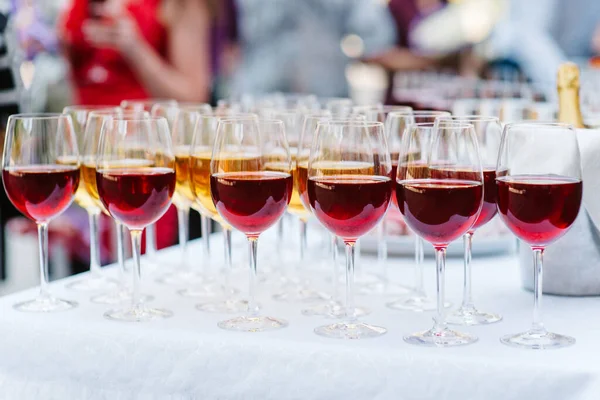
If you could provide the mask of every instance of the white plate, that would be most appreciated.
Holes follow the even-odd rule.
[[[496,255],[505,253],[514,252],[516,248],[516,240],[514,235],[506,234],[508,235],[482,236],[475,235],[473,239],[472,254],[474,256]],[[415,246],[415,236],[387,236],[388,254],[391,256],[414,256]],[[377,237],[374,235],[366,235],[360,239],[361,251],[372,253],[377,253]],[[447,256],[452,257],[463,257],[463,241],[460,239],[450,244],[447,251]],[[425,243],[424,252],[427,257],[434,257],[434,250],[431,244]]]

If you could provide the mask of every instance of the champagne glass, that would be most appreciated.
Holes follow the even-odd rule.
[[[448,244],[465,234],[476,221],[482,208],[483,196],[483,176],[476,134],[472,124],[442,123],[433,124],[416,124],[404,135],[398,163],[396,193],[398,205],[406,223],[415,233],[434,246],[436,254],[437,298],[437,312],[432,329],[406,336],[404,340],[411,344],[426,346],[446,347],[470,344],[478,340],[475,336],[451,330],[447,326],[445,316],[445,271],[446,251]],[[422,153],[428,154],[424,159]]]
[[[310,209],[303,205],[295,184],[292,196],[287,212],[299,218],[300,226],[299,257],[293,261],[285,260],[283,255],[285,251],[284,246],[283,218],[279,221],[277,243],[277,264],[287,264],[288,272],[283,286],[280,291],[273,295],[273,299],[280,301],[293,302],[312,302],[326,300],[328,296],[309,288],[309,282],[301,268],[306,268],[307,233],[308,221],[311,214]],[[300,135],[305,117],[305,113],[297,110],[275,112],[274,118],[282,121],[285,128],[285,134],[289,144],[293,165],[293,176],[296,181],[296,161],[298,156]],[[313,114],[317,116],[322,115],[327,117],[331,114],[327,111]],[[305,156],[305,163],[308,164],[308,152]],[[271,162],[270,167],[276,167],[276,162]]]
[[[120,105],[123,110],[130,111],[143,111],[148,112],[152,116],[152,112],[155,107],[161,105],[167,107],[176,107],[178,103],[172,99],[149,99],[147,100],[123,100]],[[146,253],[149,259],[153,261],[147,264],[153,269],[157,268],[156,262],[157,256],[157,247],[156,228],[153,223],[152,225],[146,228]]]
[[[79,155],[76,135],[69,115],[53,114],[17,114],[9,117],[7,125],[3,156],[3,184],[8,197],[12,204],[22,213],[37,224],[39,244],[40,278],[40,292],[36,299],[15,304],[14,308],[19,311],[28,312],[52,312],[68,310],[77,306],[75,302],[54,297],[48,292],[48,223],[67,209],[71,204],[78,188],[80,177]],[[69,164],[63,161],[70,160]]]
[[[309,202],[314,215],[329,231],[343,240],[346,248],[346,290],[345,319],[341,322],[315,328],[315,333],[326,337],[344,339],[359,339],[379,336],[385,333],[387,329],[358,321],[355,314],[354,297],[354,275],[355,245],[358,238],[373,229],[383,218],[387,210],[392,195],[391,162],[383,125],[378,122],[352,121],[337,121],[333,120],[319,123],[313,142],[309,159],[307,189]]]
[[[367,106],[357,106],[353,108],[354,114],[365,116],[366,121],[386,123],[388,114],[392,112],[412,112],[412,108],[407,106],[386,106],[379,104]],[[385,270],[388,256],[387,242],[385,233],[386,229],[385,219],[382,223],[377,225],[377,250],[378,266],[380,271]],[[383,277],[371,276],[370,279],[363,275],[361,281],[361,293],[380,292],[386,289],[385,274]]]
[[[123,111],[100,110],[90,112],[88,117],[81,154],[81,182],[90,198],[105,215],[110,216],[99,197],[96,182],[97,161],[96,156],[103,126],[114,118],[129,119],[149,118],[149,114],[144,111]],[[125,244],[126,228],[117,220],[115,220],[117,243],[117,257],[119,273],[119,285],[115,289],[96,295],[89,300],[94,303],[115,305],[131,300],[132,292],[126,279],[125,258]],[[141,168],[152,165],[149,163],[138,163],[137,167]],[[152,296],[142,295],[143,301],[150,301]],[[114,166],[119,166],[117,162]]]
[[[311,210],[307,192],[308,166],[311,148],[316,130],[320,122],[332,121],[332,119],[326,115],[312,114],[305,117],[301,135],[299,142],[294,178],[295,178],[294,184],[300,198],[301,202],[307,210]],[[307,307],[302,310],[302,314],[308,316],[318,315],[333,318],[344,318],[346,314],[344,304],[341,300],[339,290],[339,271],[337,259],[338,240],[335,234],[331,234],[332,276],[332,294],[329,298],[314,305]],[[369,314],[370,310],[364,307],[359,306],[355,306],[354,313],[355,317],[360,317]],[[355,116],[347,119],[335,119],[336,122],[364,121],[364,117],[360,116]],[[334,164],[335,171],[339,170],[340,164]],[[354,168],[351,163],[349,168]]]
[[[448,316],[447,320],[449,324],[464,325],[475,325],[488,324],[501,321],[502,317],[498,314],[479,311],[474,304],[472,295],[471,272],[471,254],[472,238],[475,230],[486,224],[493,219],[497,212],[496,201],[497,194],[496,183],[496,167],[502,131],[498,118],[482,116],[459,116],[449,117],[445,116],[437,119],[444,122],[453,121],[472,124],[477,135],[484,179],[484,199],[481,212],[475,223],[463,237],[464,249],[464,265],[463,300],[460,308]]]
[[[158,279],[159,282],[174,285],[180,285],[202,281],[202,275],[191,269],[188,264],[188,254],[187,250],[189,215],[191,206],[195,200],[190,187],[190,150],[195,126],[200,115],[197,110],[207,111],[204,107],[189,106],[178,108],[173,124],[172,135],[176,164],[176,172],[177,182],[176,189],[173,199],[173,203],[177,209],[179,242],[181,258],[177,269],[170,272]],[[162,106],[155,106],[155,116],[169,115],[170,109]]]
[[[83,164],[82,166],[79,186],[75,196],[75,202],[86,211],[88,215],[90,238],[90,272],[85,278],[74,281],[67,285],[68,288],[79,291],[90,291],[107,290],[115,287],[115,282],[103,276],[101,267],[100,256],[100,246],[98,234],[98,228],[101,209],[95,201],[89,195],[84,183]],[[77,139],[78,148],[82,154],[85,137],[86,125],[89,114],[95,111],[104,111],[114,113],[118,113],[121,108],[110,106],[68,106],[63,109],[63,114],[70,115],[72,119],[74,129]],[[73,160],[62,160],[68,163]]]
[[[498,213],[508,228],[521,240],[531,246],[533,252],[534,280],[534,307],[532,327],[528,331],[502,337],[500,342],[510,346],[531,349],[561,348],[575,343],[575,338],[547,331],[541,319],[543,271],[543,254],[546,247],[564,235],[574,222],[579,212],[582,199],[582,185],[579,148],[575,129],[569,124],[523,122],[505,125],[503,133],[496,172]]]
[[[283,215],[291,199],[293,186],[291,157],[282,122],[277,120],[259,121],[253,118],[232,120],[221,120],[219,124],[210,165],[210,192],[216,209],[223,220],[246,235],[249,243],[250,269],[247,315],[220,322],[218,326],[223,329],[250,332],[255,332],[278,329],[287,326],[287,322],[281,319],[259,315],[255,295],[257,276],[257,247],[260,234],[276,223]],[[268,161],[278,156],[278,171],[267,170]],[[238,158],[232,160],[231,154],[236,154]]]
[[[97,153],[96,186],[102,203],[111,216],[130,229],[134,263],[132,270],[133,274],[133,291],[130,306],[107,311],[104,315],[107,319],[120,321],[135,322],[147,321],[173,316],[171,311],[147,307],[140,299],[141,263],[141,243],[143,230],[158,220],[169,208],[176,184],[175,162],[168,124],[166,118],[121,119],[113,118],[103,125]],[[148,162],[151,166],[139,167]]]
[[[196,124],[192,141],[190,157],[190,187],[196,203],[200,208],[202,214],[207,216],[219,223],[222,229],[224,244],[224,264],[222,270],[223,284],[211,282],[205,277],[206,285],[194,285],[179,292],[182,296],[207,298],[222,297],[218,300],[203,302],[197,305],[198,309],[206,312],[229,313],[239,313],[247,310],[249,304],[246,300],[235,297],[237,290],[230,285],[230,278],[233,267],[232,260],[232,226],[220,216],[212,200],[210,180],[210,166],[213,155],[212,150],[215,143],[219,122],[223,120],[257,120],[256,114],[239,114],[234,116],[222,118],[215,116],[200,116]],[[221,154],[223,165],[229,163],[233,168],[238,164],[246,162],[247,156],[233,152]],[[210,261],[210,254],[206,255]]]
[[[441,111],[429,110],[411,111],[395,111],[388,114],[386,122],[387,136],[393,164],[392,171],[392,177],[395,182],[402,140],[406,132],[410,132],[411,127],[415,124],[430,123],[434,123],[438,117],[450,116],[450,113]],[[406,310],[418,312],[428,311],[432,311],[436,309],[436,300],[427,295],[424,285],[423,276],[424,244],[421,236],[415,235],[415,283],[412,293],[387,303],[387,307],[398,310]],[[419,162],[426,162],[426,158],[427,154],[421,152]],[[393,195],[393,202],[397,207],[396,197]],[[384,273],[384,279],[387,280],[387,273]],[[417,161],[415,153],[413,161]],[[446,307],[451,306],[447,302]]]

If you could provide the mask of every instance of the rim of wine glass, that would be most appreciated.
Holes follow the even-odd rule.
[[[438,118],[440,120],[460,122],[465,121],[491,121],[500,123],[500,119],[498,117],[485,115],[476,115],[473,114],[469,115],[445,115]]]
[[[224,121],[228,121],[251,120],[260,120],[259,116],[255,113],[238,113],[229,116],[207,115],[200,115],[198,119],[207,119],[214,118],[219,122]]]
[[[504,130],[506,130],[511,127],[516,126],[523,126],[521,127],[530,126],[537,126],[537,127],[541,126],[551,128],[571,129],[575,131],[575,127],[572,124],[560,122],[549,121],[527,120],[523,120],[521,121],[512,122],[505,124]]]
[[[136,116],[134,115],[142,116],[139,118],[151,118],[151,114],[147,111],[139,110],[124,110],[120,109],[116,111],[114,110],[101,110],[91,111],[88,116],[88,118],[91,116],[108,116],[117,115],[123,117]],[[122,118],[125,119],[127,118]]]
[[[154,117],[156,116],[150,116],[146,118],[132,118],[119,116],[114,116],[113,121],[137,122],[152,122],[163,121],[168,124],[168,122],[167,118],[160,116]]]
[[[473,127],[474,129],[474,125],[470,123],[458,121],[446,120],[442,120],[444,125],[442,125],[442,127],[446,126],[459,127]],[[441,120],[436,120],[436,122],[432,122],[420,123],[411,124],[411,127],[435,128],[439,128],[440,126],[439,122],[437,122]]]
[[[178,104],[178,102],[174,99],[160,98],[156,98],[158,99],[126,99],[121,101],[120,103],[120,107],[124,107],[123,104],[141,104],[145,105],[166,104]]]
[[[388,113],[388,117],[393,116],[416,116],[421,117],[426,116],[424,117],[431,116],[453,116],[449,111],[431,110],[408,110],[406,111],[393,111]]]
[[[388,113],[392,112],[409,111],[413,111],[413,108],[409,106],[395,105],[391,105],[376,104],[372,105],[355,106],[351,108],[353,112],[370,111],[379,111]]]
[[[335,119],[318,122],[318,125],[326,125],[349,126],[358,126],[366,128],[370,128],[379,127],[384,128],[384,123],[375,121],[369,121],[362,119],[347,118],[349,119]]]
[[[9,119],[36,119],[40,120],[45,119],[58,119],[65,118],[69,119],[71,118],[68,114],[60,113],[20,113],[18,114],[13,114],[9,116]]]
[[[63,113],[70,111],[90,111],[90,112],[102,110],[117,110],[121,108],[120,106],[102,105],[74,105],[70,106],[65,106],[63,109]]]

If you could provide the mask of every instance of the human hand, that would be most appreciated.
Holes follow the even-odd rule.
[[[115,10],[104,7],[98,9],[103,18],[88,20],[83,24],[83,31],[85,39],[94,46],[99,47],[111,48],[125,54],[132,52],[139,44],[142,40],[136,21],[128,14],[126,10]]]

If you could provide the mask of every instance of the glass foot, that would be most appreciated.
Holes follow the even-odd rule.
[[[110,292],[98,295],[91,298],[90,301],[97,304],[115,305],[120,304],[131,301],[132,297],[131,291],[126,289],[122,289]],[[141,294],[140,297],[140,302],[145,303],[150,301],[154,299],[153,296]]]
[[[161,309],[147,308],[143,306],[134,307],[123,309],[109,310],[104,315],[105,318],[111,320],[127,322],[143,322],[172,317],[173,315],[172,311]]]
[[[305,308],[301,311],[303,315],[308,316],[324,316],[330,318],[342,318],[346,317],[345,307],[338,302],[330,302],[326,303],[320,304]],[[355,317],[361,317],[370,314],[371,310],[367,308],[361,307],[355,307]]]
[[[156,282],[163,284],[177,286],[193,284],[199,284],[204,281],[203,276],[195,272],[185,271],[178,271],[169,273],[168,273],[156,279]]]
[[[386,333],[388,329],[360,322],[341,322],[315,328],[314,332],[318,335],[330,338],[341,339],[361,339],[377,337]]]
[[[13,308],[18,311],[24,312],[41,313],[58,312],[70,310],[78,306],[77,302],[60,299],[50,296],[46,296],[42,297],[39,297],[35,299],[14,304]]]
[[[117,287],[117,282],[111,279],[100,276],[92,276],[90,275],[85,278],[78,280],[72,282],[66,285],[67,288],[72,290],[86,292],[109,290],[113,289]]]
[[[272,298],[277,301],[294,303],[311,302],[318,302],[329,299],[329,296],[325,294],[315,290],[309,289],[303,286],[293,285],[284,285],[282,291],[273,295]]]
[[[449,314],[446,319],[447,323],[455,325],[471,326],[476,325],[484,325],[498,322],[502,320],[502,315],[497,314],[482,312],[473,307],[461,307],[461,308]]]
[[[405,298],[400,299],[390,302],[386,303],[386,306],[391,309],[404,311],[423,312],[429,311],[433,311],[437,309],[437,301],[436,299],[421,295],[412,296]],[[451,307],[451,303],[448,302],[444,303],[445,308]]]
[[[176,293],[184,297],[199,298],[219,298],[232,296],[238,294],[239,290],[232,288],[227,288],[223,285],[216,283],[208,284],[196,286],[180,290]]]
[[[239,299],[227,299],[227,300],[204,303],[197,304],[196,307],[200,311],[212,313],[225,313],[223,314],[232,313],[237,314],[249,311],[248,310],[248,301]]]
[[[272,317],[261,316],[253,317],[244,316],[242,317],[238,317],[224,321],[222,321],[217,324],[219,328],[226,330],[246,332],[260,332],[280,329],[288,326],[288,322],[284,320]]]
[[[520,348],[536,350],[551,349],[555,349],[570,346],[575,344],[576,340],[571,337],[545,331],[529,331],[513,335],[507,335],[500,338],[500,341],[504,344],[508,346]]]
[[[420,332],[404,337],[404,341],[413,345],[435,347],[448,347],[461,346],[475,343],[478,339],[477,337],[469,334],[459,332],[445,328],[440,330],[434,328],[428,331]]]

